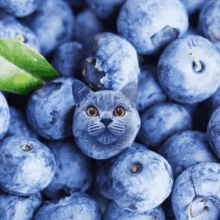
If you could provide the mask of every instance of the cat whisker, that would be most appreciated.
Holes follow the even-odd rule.
[[[92,131],[100,130],[100,127],[96,127],[98,128],[92,128],[90,130],[90,128],[87,130]]]
[[[118,129],[110,128],[109,131],[114,134],[118,136],[118,135],[122,135],[124,133],[125,129]]]
[[[100,127],[97,129],[88,129],[88,131],[92,136],[96,136],[101,134],[102,133],[107,129]]]
[[[118,129],[124,129],[124,125],[123,127],[121,126],[114,126],[111,128]]]
[[[93,124],[89,125],[90,128],[99,126],[101,124],[97,123],[95,124],[91,123]]]

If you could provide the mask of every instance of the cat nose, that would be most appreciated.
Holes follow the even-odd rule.
[[[101,119],[101,122],[107,127],[113,120],[109,118],[105,119]]]

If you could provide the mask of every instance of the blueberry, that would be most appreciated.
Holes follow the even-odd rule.
[[[53,199],[57,199],[62,197],[60,193],[67,194],[72,190],[85,192],[90,186],[92,181],[92,177],[91,168],[92,164],[90,158],[86,157],[78,148],[72,137],[64,140],[56,141],[45,141],[44,143],[53,153],[55,157],[56,163],[56,171],[53,179],[49,185],[42,191],[46,196]]]
[[[12,16],[7,14],[1,13],[0,16],[0,39],[2,39],[4,38],[16,40],[17,36],[17,35],[21,34],[24,38],[25,39],[24,43],[28,46],[30,47],[37,52],[40,53],[40,42],[39,42],[37,37],[33,31],[28,27],[24,24],[22,24],[18,21]]]
[[[78,80],[74,80],[72,87],[73,91],[74,100],[76,104],[76,109],[74,113],[72,129],[76,142],[79,147],[83,152],[83,153],[92,158],[100,160],[109,159],[121,153],[132,144],[137,134],[140,127],[140,117],[135,107],[137,91],[137,83],[132,82],[123,87],[120,91],[102,91],[94,92],[82,82]]]
[[[178,102],[183,103],[187,103],[191,104],[203,101],[207,99],[215,93],[218,88],[220,84],[220,76],[219,71],[220,65],[219,61],[220,57],[220,54],[214,46],[210,41],[200,36],[193,35],[189,35],[185,37],[178,39],[174,41],[166,47],[159,59],[158,64],[158,77],[161,85],[167,94],[173,99]],[[192,56],[189,54],[194,53],[197,57],[195,62]]]
[[[40,43],[41,49],[41,53],[44,57],[48,55],[60,45],[71,40],[73,36],[74,24],[74,14],[69,5],[65,1],[61,0],[46,0],[41,6],[39,10],[32,14],[22,19],[22,22],[28,25],[33,32],[35,33]]]
[[[10,112],[8,104],[6,99],[1,91],[0,92],[0,140],[5,136],[8,131],[10,124]]]
[[[87,3],[90,8],[96,13],[99,18],[104,19],[110,19],[114,14],[123,4],[126,0],[107,0],[109,1],[103,0],[86,0]]]
[[[106,160],[102,160],[100,161],[96,160],[95,177],[95,183],[98,190],[100,194],[107,198],[112,200],[113,199],[112,196],[109,191],[109,187],[108,174],[113,164],[116,160],[121,154],[136,150],[144,150],[148,149],[144,146],[135,142],[131,144],[131,146],[119,155],[112,159]]]
[[[191,166],[202,162],[215,162],[217,163],[219,161],[214,154],[209,144],[208,138],[207,137],[205,133],[198,131],[184,131],[173,135],[166,141],[160,149],[159,152],[168,162],[170,165],[173,171],[174,177],[175,180],[181,172],[182,173],[185,169],[186,169]]]
[[[192,118],[185,108],[180,105],[171,103],[159,103],[154,105],[145,111],[141,116],[141,126],[138,135],[139,141],[148,147],[156,149],[168,138],[177,132],[187,130],[192,128]]]
[[[78,14],[76,17],[75,22],[75,29],[74,36],[76,40],[77,41],[81,43],[85,47],[85,51],[87,46],[92,43],[92,39],[95,35],[100,33],[104,31],[104,27],[103,23],[99,20],[93,11],[89,9],[86,9]]]
[[[75,107],[75,103],[72,94],[72,86],[73,78],[67,78],[61,77],[47,83],[41,88],[35,91],[29,99],[27,106],[26,114],[28,122],[33,130],[38,134],[43,137],[50,140],[57,140],[72,136],[72,119]]]
[[[73,42],[68,42],[61,45],[56,49],[53,56],[52,65],[59,73],[61,77],[75,77],[76,75],[76,70],[80,68],[79,67],[82,57],[82,51],[83,47],[81,43],[75,41]]]
[[[175,182],[172,194],[172,205],[173,209],[176,219],[196,219],[200,220],[207,219],[218,220],[220,216],[220,198],[219,194],[220,172],[220,165],[217,163],[200,163],[190,167],[180,174]]]
[[[187,0],[180,0],[186,7],[189,15],[190,15],[194,14],[196,11],[200,11],[203,7],[204,9],[204,6],[207,1],[205,0],[193,0],[195,1]]]
[[[22,112],[14,107],[9,107],[10,111],[10,124],[9,129],[6,135],[7,136],[17,135],[21,135],[38,139],[38,135],[34,132],[32,130],[28,125],[24,116]]]
[[[43,2],[43,0],[15,0],[17,1],[11,0],[4,0],[0,2],[0,8],[1,8],[6,12],[16,17],[24,17],[29,15],[35,11],[40,7]]]
[[[159,84],[157,77],[157,70],[156,66],[152,65],[146,65],[141,68],[141,74],[139,75],[138,82],[138,91],[136,105],[137,110],[138,110],[140,114],[152,105],[157,104],[157,103],[166,101],[167,97],[166,95]]]
[[[127,210],[140,212],[147,211],[154,208],[158,206],[168,197],[171,192],[173,184],[173,176],[171,168],[167,161],[163,157],[156,153],[152,151],[146,150],[135,150],[131,151],[128,151],[117,158],[115,162],[112,166],[108,176],[110,189],[109,190],[112,196],[112,197],[119,206]]]
[[[220,158],[220,136],[219,138],[220,130],[219,122],[220,118],[220,107],[218,107],[212,114],[208,124],[207,131],[208,138],[212,148],[216,155]]]
[[[199,29],[204,36],[212,42],[218,45],[219,48],[220,44],[220,32],[219,28],[220,24],[219,16],[220,10],[220,1],[218,0],[214,0],[216,1],[208,1],[207,4],[205,4],[200,13],[199,18],[198,25],[199,23]]]
[[[39,193],[34,194],[28,197],[16,196],[3,192],[5,191],[0,191],[0,220],[30,220],[34,217],[34,212],[39,208],[43,201],[41,194]]]
[[[127,0],[120,11],[117,22],[117,27],[118,33],[128,40],[135,48],[139,54],[148,55],[154,55],[158,53],[167,45],[175,39],[182,36],[187,30],[188,26],[188,19],[187,12],[183,4],[178,0],[171,0],[167,1],[161,0],[137,0],[135,1],[131,0]]]
[[[115,34],[108,32],[104,32],[95,36],[89,56],[85,60],[83,69],[82,74],[88,85],[92,88],[98,90],[119,90],[128,83],[133,81],[138,82],[138,76],[140,72],[138,61],[137,53],[133,46],[124,38]]]
[[[108,206],[104,216],[103,220],[135,220],[146,220],[150,219],[155,220],[165,220],[165,216],[163,210],[160,206],[155,207],[155,208],[148,211],[143,212],[139,212],[129,211],[120,207],[113,200]]]
[[[213,96],[212,96],[207,100],[206,101],[206,106],[208,113],[208,117],[210,118],[213,112],[219,107],[220,107],[220,88],[218,88],[216,92],[215,92]]]
[[[0,141],[0,188],[9,193],[15,195],[28,196],[32,194],[36,193],[42,190],[47,187],[52,180],[55,173],[56,165],[54,156],[50,149],[42,143],[36,139],[23,136],[14,135],[6,138]]]
[[[33,220],[43,220],[48,219],[59,220],[63,219],[84,220],[101,220],[101,213],[100,208],[98,205],[92,198],[85,194],[77,192],[71,192],[71,196],[63,198],[59,200],[49,202],[45,203],[44,204],[37,212]]]

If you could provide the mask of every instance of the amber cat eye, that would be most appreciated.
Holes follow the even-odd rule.
[[[89,117],[93,117],[97,116],[98,112],[98,110],[93,106],[89,107],[87,110],[87,114]]]
[[[121,117],[125,115],[125,109],[122,107],[116,107],[114,111],[114,115],[117,117]]]

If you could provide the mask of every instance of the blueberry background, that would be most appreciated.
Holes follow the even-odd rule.
[[[0,1],[0,39],[4,38],[15,39],[19,33],[24,36],[26,44],[45,57],[61,76],[58,81],[77,79],[84,83],[94,92],[105,90],[116,90],[129,82],[128,72],[138,83],[136,109],[142,121],[141,128],[128,147],[109,159],[109,154],[105,152],[105,158],[90,158],[79,147],[72,132],[73,118],[75,111],[75,103],[72,92],[72,83],[68,90],[51,99],[53,109],[46,107],[49,113],[59,110],[59,117],[54,117],[58,124],[47,129],[51,132],[48,137],[38,123],[43,119],[43,128],[52,118],[40,109],[36,115],[28,107],[28,101],[36,95],[36,91],[26,95],[21,95],[4,92],[0,93],[0,173],[0,181],[8,183],[7,188],[0,183],[0,199],[0,219],[5,220],[64,219],[113,220],[117,219],[148,220],[185,220],[197,215],[196,220],[216,220],[220,219],[219,154],[219,77],[220,32],[219,25],[219,0],[206,1],[202,0],[191,1],[187,0],[147,1],[115,0],[38,0]],[[174,175],[173,186],[165,198],[153,209],[142,212],[135,210],[133,205],[129,210],[123,208],[124,197],[129,197],[128,190],[123,190],[118,186],[112,186],[113,182],[108,173],[128,154],[133,156],[122,162],[129,164],[138,152],[142,152],[136,159],[140,163],[147,148],[161,156],[170,166]],[[25,166],[21,169],[24,158],[12,150],[13,144],[7,145],[9,152],[2,151],[8,138],[12,138],[15,145],[21,140],[35,138],[34,143],[38,141],[39,152],[44,152],[44,145],[49,149],[51,144],[55,143],[56,152],[47,155],[46,160],[51,159],[52,155],[58,163],[58,170],[47,172],[48,188],[43,190],[36,181],[34,186],[38,192],[34,194],[21,195],[22,183],[29,187],[31,180],[18,182],[15,173],[31,178],[31,165],[35,164],[36,158],[26,164],[29,174],[25,173]],[[147,168],[149,181],[142,185],[137,177],[133,182],[128,174],[122,175],[127,166],[119,166],[114,170],[116,174],[114,181],[121,179],[122,184],[130,182],[129,189],[135,188],[136,192],[127,202],[137,205],[141,196],[148,202],[153,200],[139,193],[145,188],[153,193],[155,185],[150,187],[150,182],[160,174],[155,167],[156,160],[154,156]],[[204,52],[194,50],[207,69],[207,78],[198,77],[193,80],[186,78],[187,65],[193,68],[193,58],[187,54],[185,60],[183,50],[176,51],[175,42],[182,40],[194,35],[195,42]],[[161,80],[159,63],[171,63],[173,74],[170,78],[174,84],[170,85],[169,77],[165,76],[165,82]],[[167,107],[164,108],[165,116],[157,115],[157,105],[168,106],[178,106],[185,117],[178,117],[179,108],[173,108],[169,113]],[[195,100],[192,96],[187,97],[187,91],[178,96],[183,85],[190,86],[193,95],[200,93]],[[105,66],[105,73],[111,80],[100,86],[100,79],[105,74],[101,71],[96,71],[95,66],[101,70]],[[40,90],[55,95],[58,90],[50,88],[51,83],[47,83]],[[63,182],[57,187],[53,187],[52,174],[58,175]],[[160,47],[150,48],[146,37],[150,37]],[[84,148],[90,152],[97,152],[88,140]],[[73,107],[65,122],[63,118],[69,105]],[[170,24],[179,16],[181,22],[175,27]],[[40,107],[45,107],[50,101],[47,95]],[[143,118],[149,111],[152,117],[144,123]],[[12,190],[14,182],[20,191]],[[214,70],[216,75],[210,84],[210,80]],[[205,38],[203,47],[200,41],[201,37]],[[68,125],[64,132],[61,128],[64,124]],[[127,15],[125,22],[122,17],[123,13]],[[170,47],[170,55],[165,51]],[[178,77],[178,71],[184,74]],[[93,77],[84,77],[85,73]],[[172,88],[172,92],[167,90],[167,87]],[[156,170],[150,174],[149,169]],[[129,28],[134,30],[129,34]],[[76,180],[80,182],[75,187]],[[152,9],[149,14],[148,6]],[[132,56],[126,60],[127,55]],[[68,104],[63,102],[68,99]],[[68,147],[63,146],[68,142]],[[39,160],[36,165],[40,165]]]

